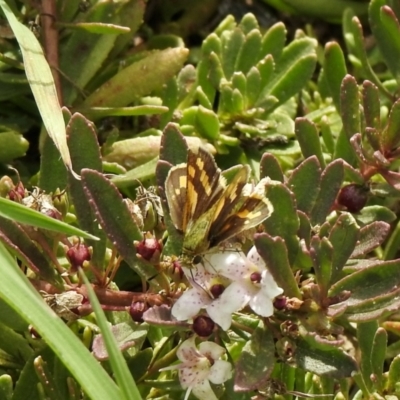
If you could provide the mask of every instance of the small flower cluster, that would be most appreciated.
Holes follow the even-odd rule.
[[[270,317],[273,313],[273,299],[284,292],[277,285],[255,247],[252,247],[247,256],[243,253],[238,251],[227,251],[211,252],[204,255],[200,263],[195,265],[193,269],[184,268],[185,273],[192,286],[177,300],[172,309],[172,315],[177,319],[182,321],[191,319],[197,315],[201,309],[205,309],[210,318],[224,330],[229,329],[232,321],[232,314],[248,306],[257,314],[263,317]]]
[[[196,348],[195,335],[182,343],[177,352],[177,357],[181,362],[180,364],[164,368],[161,370],[179,370],[179,377],[182,387],[187,390],[185,400],[187,400],[191,392],[200,400],[218,400],[211,387],[210,382],[214,384],[222,384],[232,377],[232,365],[227,361],[220,358],[225,354],[226,350],[215,343],[208,341],[200,343]]]

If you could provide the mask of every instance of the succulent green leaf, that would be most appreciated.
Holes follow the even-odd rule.
[[[323,169],[325,167],[325,163],[322,151],[321,144],[318,131],[314,123],[309,120],[309,119],[301,117],[302,118],[296,118],[295,123],[295,133],[300,145],[304,158],[315,156],[317,157],[320,165]]]
[[[400,54],[400,30],[399,23],[392,9],[388,6],[386,0],[372,0],[369,5],[369,21],[372,32],[377,42],[379,49],[383,56],[389,69],[398,83],[400,82],[400,59],[397,54]]]
[[[343,160],[336,160],[328,164],[322,174],[320,190],[316,203],[311,214],[311,220],[312,224],[322,224],[328,215],[335,200],[342,183],[344,176]]]
[[[226,79],[230,80],[235,70],[236,61],[245,40],[245,36],[240,28],[236,28],[231,31],[224,31],[221,36],[222,49],[221,60],[223,69]]]
[[[344,130],[349,140],[354,134],[361,132],[360,101],[360,97],[357,83],[354,77],[350,75],[346,75],[342,82],[341,89],[341,105],[340,107]]]
[[[262,41],[260,53],[260,57],[264,58],[268,55],[272,56],[272,60],[278,61],[282,53],[286,40],[286,27],[282,22],[278,22],[270,28],[267,31],[263,36]]]
[[[359,228],[353,216],[348,213],[344,213],[339,216],[332,228],[329,236],[329,240],[333,247],[332,268],[332,278],[331,283],[335,282],[354,250],[359,237]]]
[[[275,66],[273,57],[270,55],[268,55],[261,59],[256,66],[260,74],[261,78],[261,83],[260,88],[264,88],[272,78]],[[259,99],[256,104],[262,102],[265,97],[267,97],[267,94],[263,94]]]
[[[133,242],[142,240],[142,235],[116,187],[98,171],[87,169],[82,169],[82,182],[84,190],[89,202],[109,240],[113,243],[117,250],[129,265],[138,275],[144,279],[149,279],[154,277],[157,273],[155,269],[152,265],[145,265],[140,262],[136,255],[136,250]]]
[[[255,16],[251,13],[246,13],[243,17],[238,25],[247,36],[251,31],[255,30],[259,30],[259,27],[258,22]]]
[[[241,72],[235,72],[232,77],[231,82],[231,84],[233,89],[237,89],[243,96],[245,96],[247,91],[247,81],[245,75]]]
[[[383,382],[383,374],[384,364],[386,356],[387,344],[388,336],[386,330],[382,328],[378,328],[375,334],[371,354],[372,374],[373,372],[375,386],[378,390],[382,390]]]
[[[117,36],[116,34],[98,34],[82,29],[74,30],[74,31],[60,53],[60,68],[69,80],[63,82],[63,95],[65,104],[70,105],[74,103],[79,93],[77,88],[83,89],[92,77],[97,73],[113,47]],[[85,16],[86,20],[85,25],[100,22],[107,24],[118,24],[120,19],[119,16],[120,3],[100,2],[92,6]]]
[[[29,147],[29,142],[19,133],[15,131],[11,130],[5,130],[0,133],[0,163],[8,163],[16,158],[24,156]]]
[[[355,258],[364,256],[381,245],[387,237],[390,231],[390,226],[388,223],[381,221],[375,221],[361,228],[359,234],[357,243],[355,248],[352,254],[351,253],[351,258]]]
[[[280,237],[273,237],[265,233],[255,235],[255,244],[258,252],[266,264],[269,271],[270,271],[278,285],[280,287],[284,290],[284,294],[289,297],[294,297],[301,298],[301,294],[289,264],[288,253],[284,240]]]
[[[387,385],[387,389],[390,393],[391,392],[395,390],[396,383],[397,385],[400,380],[400,355],[396,355],[391,362],[389,369]]]
[[[324,65],[323,63],[324,72],[333,101],[337,110],[340,111],[340,103],[341,83],[347,72],[347,69],[344,55],[342,50],[340,46],[337,42],[329,42],[325,45],[324,60]]]
[[[70,149],[73,168],[77,171],[81,171],[84,168],[89,168],[97,171],[102,172],[102,164],[100,150],[94,125],[79,113],[75,113],[71,118],[67,126],[68,144]],[[99,228],[94,212],[91,209],[89,203],[82,186],[82,182],[77,180],[69,173],[69,189],[71,194],[71,198],[75,207],[75,212],[81,228],[91,233],[102,240],[96,241],[86,240],[87,244],[93,247],[92,262],[95,267],[102,270],[106,248],[106,238],[103,230]],[[85,149],[84,153],[81,149]]]
[[[188,49],[182,48],[170,48],[165,50],[155,51],[146,57],[128,66],[120,71],[89,96],[83,103],[83,107],[124,107],[136,100],[140,97],[149,94],[154,90],[159,88],[177,73],[182,67],[188,55]]]
[[[308,38],[296,40],[284,48],[282,55],[276,65],[274,75],[263,90],[261,95],[263,98],[267,94],[277,97],[280,105],[291,97],[299,92],[304,85],[311,77],[316,65],[316,58],[315,49],[316,45],[315,40]]]
[[[169,123],[164,130],[161,141],[160,156],[160,160],[166,161],[172,165],[175,165],[186,162],[188,145],[184,137],[180,131],[178,125],[173,123]]]
[[[380,106],[379,91],[377,87],[371,82],[367,80],[363,82],[363,99],[364,115],[366,122],[366,126],[374,128],[378,130],[380,129]],[[375,149],[378,149],[378,143],[371,143]]]
[[[390,223],[396,220],[396,215],[389,208],[382,206],[377,205],[375,206],[368,206],[363,208],[357,216],[357,220],[364,224],[368,224],[377,221],[382,221]]]
[[[352,376],[352,375],[358,368],[356,361],[349,355],[342,350],[331,345],[320,343],[310,336],[296,340],[296,350],[294,353],[294,359],[298,367],[302,368],[307,371],[313,372],[319,376],[325,376],[338,379]]]
[[[231,110],[232,114],[240,114],[244,111],[245,107],[245,99],[241,92],[237,89],[233,89],[232,94],[232,108]]]
[[[247,74],[251,67],[255,65],[260,60],[259,56],[261,45],[261,35],[259,29],[254,29],[246,35],[245,40],[243,44],[237,57],[235,67],[235,71],[240,71],[245,74]]]
[[[251,338],[244,346],[239,359],[235,367],[235,373],[234,384],[235,390],[241,391],[252,391],[266,384],[269,379],[275,363],[275,347],[272,334],[269,330],[263,327],[258,327],[255,330]]]
[[[320,294],[321,298],[325,298],[329,287],[329,283],[331,279],[332,273],[332,261],[334,253],[334,249],[332,245],[327,238],[321,238],[314,236],[311,240],[310,253],[313,263],[315,273],[316,281],[320,290]]]
[[[284,182],[284,177],[283,172],[279,163],[277,159],[273,154],[269,153],[264,153],[261,159],[260,164],[260,178],[269,177],[273,180],[278,181],[282,183]]]
[[[256,101],[259,96],[261,89],[261,76],[259,71],[256,67],[252,66],[246,76],[247,85],[246,92],[246,97],[247,107],[250,108],[254,105]]]
[[[288,181],[288,186],[295,196],[296,197],[297,209],[309,215],[314,206],[320,190],[321,168],[319,161],[315,156],[312,156],[303,161],[299,166],[294,169]]]
[[[378,329],[378,325],[377,321],[372,321],[368,322],[364,322],[357,324],[357,338],[359,343],[361,359],[360,365],[361,373],[365,384],[371,391],[372,387],[371,376],[373,371],[372,368],[372,355],[374,338],[376,334]]]
[[[400,128],[400,100],[397,100],[393,105],[391,109],[385,129],[381,132],[381,149],[384,151],[389,151],[399,146],[400,140],[400,134],[399,136]]]
[[[214,141],[218,139],[220,129],[218,116],[211,110],[204,107],[200,105],[197,109],[196,117],[195,122],[195,129],[199,132],[201,136],[211,141]]]
[[[296,202],[294,196],[285,185],[279,182],[273,181],[267,185],[267,196],[274,208],[274,212],[272,214],[264,223],[267,232],[272,236],[281,236],[286,244],[290,264],[295,259],[298,249],[298,242],[297,233],[299,226],[299,222],[296,210]]]
[[[392,261],[378,262],[353,273],[337,282],[330,288],[330,296],[338,295],[344,291],[351,293],[350,297],[339,305],[346,306],[345,316],[352,321],[371,321],[390,311],[397,310],[400,305],[399,295],[400,289],[398,289],[400,282],[398,271],[400,264],[398,260]],[[336,305],[331,307],[335,309]]]

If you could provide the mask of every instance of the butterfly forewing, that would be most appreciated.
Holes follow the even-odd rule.
[[[215,246],[220,243],[236,235],[245,230],[247,230],[257,226],[270,216],[273,211],[273,207],[270,201],[263,195],[258,192],[254,192],[248,196],[240,206],[240,208],[226,218],[222,227],[217,231],[216,235],[211,238],[210,243],[211,246]]]
[[[181,164],[174,167],[170,170],[165,183],[165,193],[167,200],[172,221],[176,228],[181,231],[184,232],[186,228],[186,224],[183,217],[186,213],[185,213],[187,205],[187,164]]]
[[[221,171],[217,166],[212,155],[202,148],[200,147],[195,151],[189,150],[188,157],[188,167],[187,171],[188,179],[188,186],[187,195],[189,204],[189,219],[196,220],[208,210],[213,202],[222,195],[224,187],[221,178]]]

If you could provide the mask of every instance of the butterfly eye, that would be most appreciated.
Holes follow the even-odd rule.
[[[194,256],[192,260],[192,264],[195,265],[202,263],[203,259],[201,255],[198,255]]]

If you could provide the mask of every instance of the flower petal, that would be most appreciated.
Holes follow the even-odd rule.
[[[225,348],[213,342],[207,341],[203,342],[201,342],[198,347],[200,353],[204,356],[208,358],[210,358],[214,360],[217,360],[226,353],[226,352]]]
[[[204,289],[197,287],[193,287],[186,291],[182,295],[176,302],[173,306],[171,312],[172,314],[177,320],[182,321],[187,320],[192,318],[198,314],[201,308],[205,307],[213,301]]]
[[[212,383],[217,384],[221,384],[231,378],[232,374],[232,366],[228,361],[222,360],[217,360],[211,368],[210,371],[209,378],[208,378]]]
[[[255,246],[253,246],[249,251],[247,254],[247,258],[258,267],[262,270],[264,270],[266,269],[266,265],[264,261],[259,254]]]
[[[272,315],[273,315],[274,310],[273,306],[272,299],[261,290],[256,294],[256,295],[252,297],[249,303],[249,305],[254,312],[259,315],[264,317],[268,317]]]
[[[240,284],[239,282],[234,282],[229,285],[218,299],[214,300],[206,309],[207,313],[213,321],[220,325],[223,330],[226,330],[230,328],[233,313],[243,308],[248,302],[250,298],[247,290],[245,286]]]
[[[277,296],[283,293],[283,289],[278,286],[273,277],[271,273],[267,270],[266,270],[262,272],[262,274],[261,285],[264,292],[272,299],[273,299]]]
[[[192,392],[198,399],[203,400],[218,400],[210,385],[208,380],[204,380],[192,388]]]
[[[251,263],[249,263],[246,257],[243,252],[233,251],[228,250],[226,251],[222,251],[205,254],[203,257],[203,263],[206,267],[206,268],[214,270],[215,272],[232,280],[240,279],[252,272]]]

